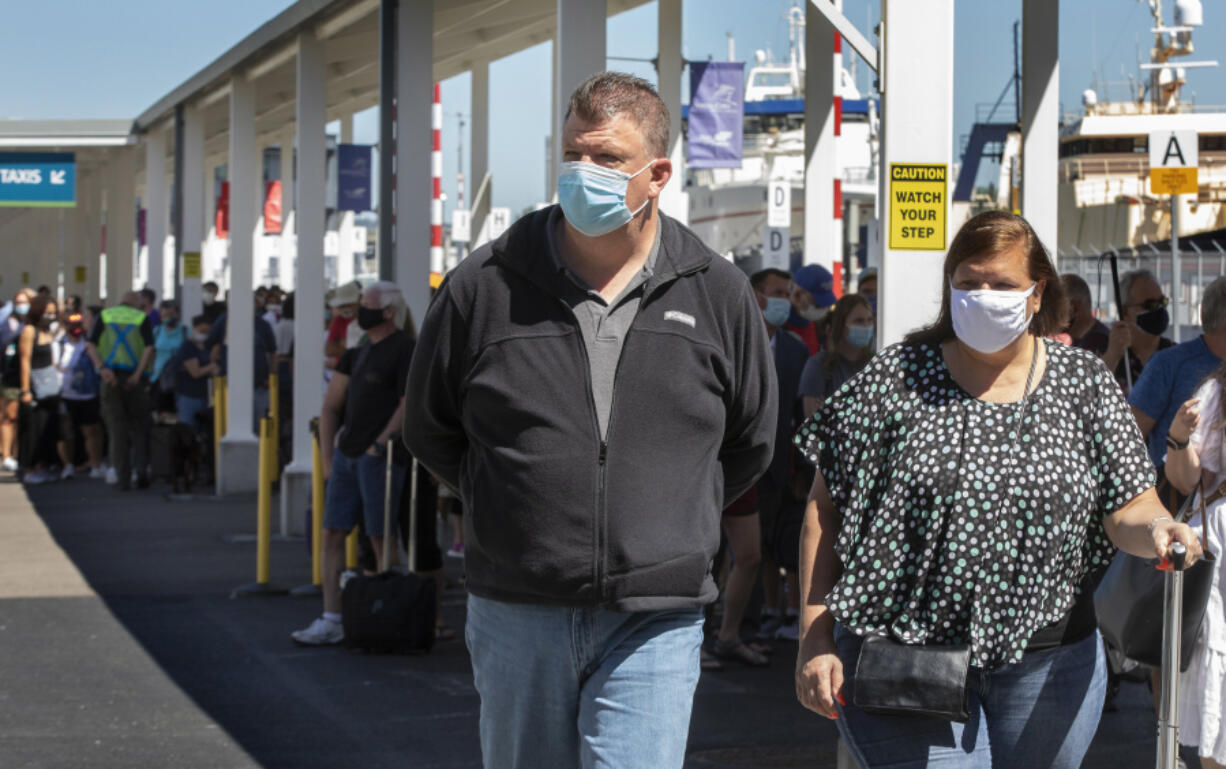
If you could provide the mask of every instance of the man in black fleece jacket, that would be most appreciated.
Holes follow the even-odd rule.
[[[688,229],[658,212],[657,198],[670,177],[668,110],[648,82],[627,75],[602,72],[572,94],[563,131],[563,163],[558,182],[560,204],[523,217],[498,241],[477,250],[444,282],[428,313],[409,374],[403,434],[413,455],[462,496],[465,509],[468,616],[466,638],[482,703],[480,728],[485,767],[593,767],[660,769],[682,766],[699,660],[703,606],[718,596],[710,571],[719,542],[720,510],[754,483],[771,461],[777,407],[775,373],[760,312],[746,277],[700,242]]]

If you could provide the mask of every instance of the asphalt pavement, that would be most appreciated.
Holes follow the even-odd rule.
[[[426,656],[395,656],[295,647],[287,634],[318,616],[319,599],[276,596],[231,598],[231,591],[255,577],[255,497],[171,499],[165,486],[123,493],[98,481],[76,480],[25,489],[6,475],[0,481],[0,768],[154,768],[455,769],[481,767],[477,731],[478,702],[463,641],[444,642]],[[691,728],[687,769],[835,767],[837,739],[834,725],[799,708],[792,691],[793,644],[782,642],[770,669],[737,668],[702,675]],[[1126,684],[1116,712],[1105,714],[1086,766],[1092,769],[1152,768],[1155,729],[1146,689]],[[310,561],[304,540],[283,540],[272,545],[272,582],[291,587],[310,581]],[[450,585],[443,606],[444,616],[462,637],[463,601],[458,562],[448,558]]]

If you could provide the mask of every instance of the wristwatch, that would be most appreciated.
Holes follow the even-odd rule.
[[[1188,447],[1190,439],[1181,442],[1177,441],[1168,434],[1165,440],[1166,445],[1170,450],[1181,451]]]

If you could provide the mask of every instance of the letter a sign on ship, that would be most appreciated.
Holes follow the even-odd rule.
[[[1150,184],[1152,194],[1196,194],[1198,190],[1198,133],[1192,130],[1150,132],[1149,139]]]

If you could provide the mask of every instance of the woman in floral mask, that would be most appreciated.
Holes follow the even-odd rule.
[[[1078,768],[1096,730],[1105,693],[1106,669],[1092,603],[1092,578],[1118,547],[1141,557],[1165,556],[1177,540],[1187,548],[1189,563],[1203,552],[1194,531],[1170,519],[1154,491],[1154,472],[1135,422],[1110,372],[1093,354],[1044,339],[1063,322],[1065,300],[1058,276],[1032,228],[1021,217],[993,210],[970,219],[953,240],[944,264],[940,314],[935,323],[876,355],[850,386],[832,395],[801,429],[796,442],[817,469],[806,512],[801,549],[802,616],[796,682],[802,704],[837,722],[861,769],[880,767]],[[943,660],[940,669],[916,660]]]

